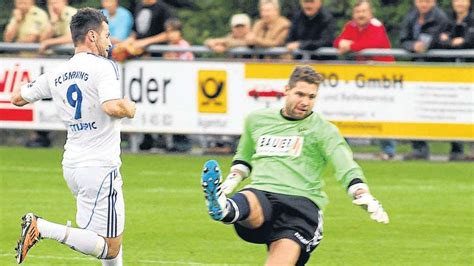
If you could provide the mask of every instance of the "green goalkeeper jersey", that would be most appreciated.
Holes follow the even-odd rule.
[[[317,204],[320,209],[324,209],[328,202],[327,196],[322,190],[324,186],[323,173],[328,161],[333,165],[337,179],[346,190],[352,179],[358,178],[365,182],[365,178],[360,167],[353,159],[352,153],[348,145],[335,126],[314,113],[301,120],[292,120],[284,117],[278,109],[265,109],[253,112],[246,117],[244,128],[234,161],[243,161],[252,165],[251,180],[249,187],[265,191],[290,195],[302,196],[308,198]]]

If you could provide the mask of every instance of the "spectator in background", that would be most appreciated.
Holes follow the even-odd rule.
[[[11,18],[4,32],[3,39],[6,42],[35,43],[39,42],[41,33],[45,30],[48,24],[48,17],[46,12],[40,8],[36,6],[34,0],[15,0]]]
[[[230,22],[231,28],[231,33],[225,36],[220,38],[216,38],[206,39],[204,43],[207,46],[215,52],[222,53],[226,51],[231,48],[245,46],[247,46],[246,37],[249,33],[251,29],[251,21],[250,17],[246,14],[241,13],[233,15]]]
[[[432,48],[439,48],[440,46],[439,38],[441,33],[445,31],[449,23],[447,16],[441,9],[436,6],[436,0],[414,0],[415,8],[409,12],[402,23],[402,26],[400,32],[400,41],[402,48],[415,53],[423,53]]]
[[[373,11],[369,0],[357,0],[353,6],[352,15],[352,20],[346,23],[342,33],[338,36],[334,42],[334,47],[337,48],[340,54],[344,54],[348,52],[356,52],[370,48],[383,48],[390,49],[391,45],[384,26],[380,21],[373,17]],[[393,62],[395,60],[393,56],[382,56],[364,57],[358,56],[356,60],[368,60]]]
[[[166,35],[159,34],[165,32],[165,23],[171,16],[170,8],[163,2],[156,0],[142,0],[137,6],[135,12],[135,20],[130,37],[125,40],[125,44],[131,44],[136,50],[145,49],[148,45],[163,43],[167,42]]]
[[[436,4],[436,0],[414,0],[415,8],[407,14],[402,24],[400,36],[400,42],[402,47],[407,50],[416,53],[423,53],[432,48],[441,48],[440,35],[449,27],[449,22],[446,15]],[[413,152],[404,156],[404,160],[425,159],[429,159],[430,153],[428,143],[421,140],[417,141],[412,141]],[[459,157],[464,154],[462,143],[452,141],[451,146],[450,158],[454,158]]]
[[[302,10],[299,15],[296,16],[292,23],[286,46],[288,50],[293,51],[298,49],[305,50],[315,50],[321,47],[328,47],[332,46],[336,29],[335,21],[331,13],[323,7],[322,0],[300,0],[300,5]]]
[[[180,20],[176,18],[171,18],[166,21],[165,25],[168,42],[169,45],[178,46],[181,48],[189,48],[190,44],[183,38],[182,33],[182,24]],[[164,55],[165,60],[166,59],[190,60],[194,59],[193,53],[189,52],[166,52]]]
[[[45,50],[51,46],[63,44],[72,43],[71,32],[70,34],[69,24],[72,17],[77,11],[77,10],[71,7],[67,6],[67,0],[48,0],[47,3],[49,15],[49,21],[46,21],[45,26],[40,26],[39,37],[40,44],[39,53],[42,54]],[[27,147],[49,147],[51,144],[48,131],[35,131],[26,144]],[[29,30],[35,31],[37,21],[34,21]],[[30,1],[30,5],[33,6],[34,2]],[[27,1],[21,0],[17,2],[29,2]]]
[[[452,0],[452,6],[453,10],[449,13],[450,25],[445,32],[440,35],[440,41],[443,48],[460,49],[474,49],[474,14],[473,14],[470,0]]]
[[[68,0],[47,0],[47,6],[50,19],[50,23],[48,27],[45,32],[41,35],[40,42],[41,40],[39,51],[40,54],[44,53],[46,49],[52,46],[66,44],[72,44],[72,40],[71,33],[69,25],[73,15],[78,11],[74,8],[68,5]]]
[[[168,42],[168,34],[165,29],[165,22],[171,18],[171,12],[169,7],[163,2],[155,0],[143,0],[136,6],[135,15],[135,21],[130,37],[123,42],[118,44],[118,49],[113,50],[119,50],[123,47],[128,50],[128,53],[136,56],[142,54],[147,46],[160,43],[161,44]],[[163,148],[167,147],[166,139],[163,136],[159,135],[157,140],[154,139],[152,134],[144,134],[143,140],[139,146],[140,150],[149,150],[154,147]],[[156,54],[152,54],[152,56],[161,56],[163,55],[158,53]]]
[[[251,33],[251,18],[246,14],[242,13],[240,14],[235,14],[232,16],[230,21],[231,31],[228,35],[220,38],[216,38],[206,39],[204,43],[207,46],[215,52],[222,53],[232,48],[239,47],[243,47],[247,46],[247,41],[246,37]],[[205,148],[206,148],[204,153],[209,154],[228,154],[233,152],[235,148],[237,140],[234,136],[214,135],[206,135],[201,140]],[[246,58],[248,56],[242,56]]]
[[[450,24],[445,32],[440,35],[440,41],[443,48],[456,49],[474,49],[474,15],[472,11],[471,0],[452,0],[452,6],[453,10],[447,14],[450,20]],[[464,150],[464,146],[462,142],[451,142],[451,151],[449,157],[449,161],[471,160],[470,161],[474,160],[474,156],[465,155]]]
[[[166,34],[166,39],[168,40],[168,44],[171,45],[178,46],[182,48],[189,48],[190,44],[183,38],[182,33],[182,24],[180,20],[176,18],[169,18],[165,23],[165,29],[166,31],[161,34]],[[162,135],[158,135],[156,142],[161,138],[162,138],[165,144],[166,151],[171,152],[185,152],[191,150],[191,142],[190,138],[186,135],[180,134],[174,134],[170,136]],[[194,60],[194,55],[190,52],[167,52],[162,56],[166,59],[185,60]]]
[[[391,47],[390,42],[385,29],[383,25],[380,21],[373,17],[373,12],[371,4],[369,0],[357,0],[354,5],[352,11],[352,20],[347,23],[346,24],[342,33],[338,36],[334,42],[334,47],[337,48],[340,54],[344,54],[348,52],[357,52],[369,48],[383,48],[390,49]],[[379,157],[383,160],[389,160],[395,157],[395,140],[381,140],[380,144],[382,151]],[[367,57],[357,56],[355,60],[368,60],[392,62],[395,60],[393,56],[379,56]]]
[[[45,30],[41,35],[40,40],[40,47],[38,53],[43,54],[51,46],[67,44],[72,44],[72,38],[69,25],[73,15],[75,15],[78,10],[68,5],[68,0],[48,0],[47,5],[49,17],[49,23]],[[49,147],[51,143],[48,131],[37,131],[33,139],[28,141],[26,144],[27,147]]]
[[[107,17],[109,26],[110,36],[112,44],[116,44],[125,40],[130,36],[133,25],[133,17],[130,11],[123,7],[119,5],[119,0],[103,0],[101,1],[103,9],[102,13]]]
[[[41,34],[45,32],[49,25],[48,16],[46,12],[40,8],[36,6],[34,0],[15,0],[15,7],[12,12],[12,16],[8,25],[4,33],[4,42],[38,43],[40,40]],[[49,138],[49,132],[43,131],[35,131],[37,132],[32,132],[28,140],[25,145],[28,147],[48,147],[52,144]],[[24,54],[29,55],[29,53],[21,53]]]
[[[269,48],[269,47],[284,46],[289,30],[291,24],[288,19],[280,15],[280,6],[278,0],[260,0],[259,7],[260,19],[256,21],[250,33],[246,35],[246,41],[247,45],[251,46]]]

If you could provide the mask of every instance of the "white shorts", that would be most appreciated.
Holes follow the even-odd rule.
[[[63,174],[68,186],[76,199],[77,206],[76,221],[77,225],[81,228],[90,230],[106,238],[113,238],[122,234],[124,229],[124,222],[125,218],[124,203],[122,191],[122,180],[118,167],[83,167],[75,168],[63,167]]]

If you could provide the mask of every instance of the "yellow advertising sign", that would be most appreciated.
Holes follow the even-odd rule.
[[[219,70],[200,70],[198,73],[198,111],[201,113],[227,113],[227,72]]]
[[[330,64],[320,63],[311,65],[323,75],[325,79],[320,88],[315,110],[338,127],[343,135],[349,137],[376,138],[414,139],[461,140],[474,141],[474,69],[472,64],[447,64],[439,65],[397,63],[391,64]],[[252,62],[245,64],[245,77],[248,88],[259,87],[281,88],[288,83],[288,79],[296,65],[288,63],[277,63],[265,64]]]
[[[412,64],[408,65],[394,64],[360,65],[322,64],[312,64],[318,71],[322,73],[328,78],[336,78],[341,81],[360,80],[389,79],[401,80],[407,82],[439,82],[462,83],[470,83],[474,82],[474,68],[471,66],[458,66],[454,65],[450,66],[432,65],[434,66],[422,65],[416,65]],[[245,78],[266,79],[288,79],[296,64],[269,64],[247,63],[245,67]]]
[[[387,138],[424,139],[449,140],[453,139],[458,140],[474,140],[474,124],[460,124],[412,123],[390,122],[368,122],[332,121],[339,129],[344,136],[351,137]]]

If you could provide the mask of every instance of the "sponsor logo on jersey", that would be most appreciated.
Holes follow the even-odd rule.
[[[301,153],[302,147],[303,145],[304,137],[298,136],[278,136],[264,135],[259,137],[256,148],[256,152],[258,155],[273,156],[293,156],[298,157]]]
[[[227,113],[227,71],[211,70],[200,70],[198,74],[198,111],[202,113]]]

